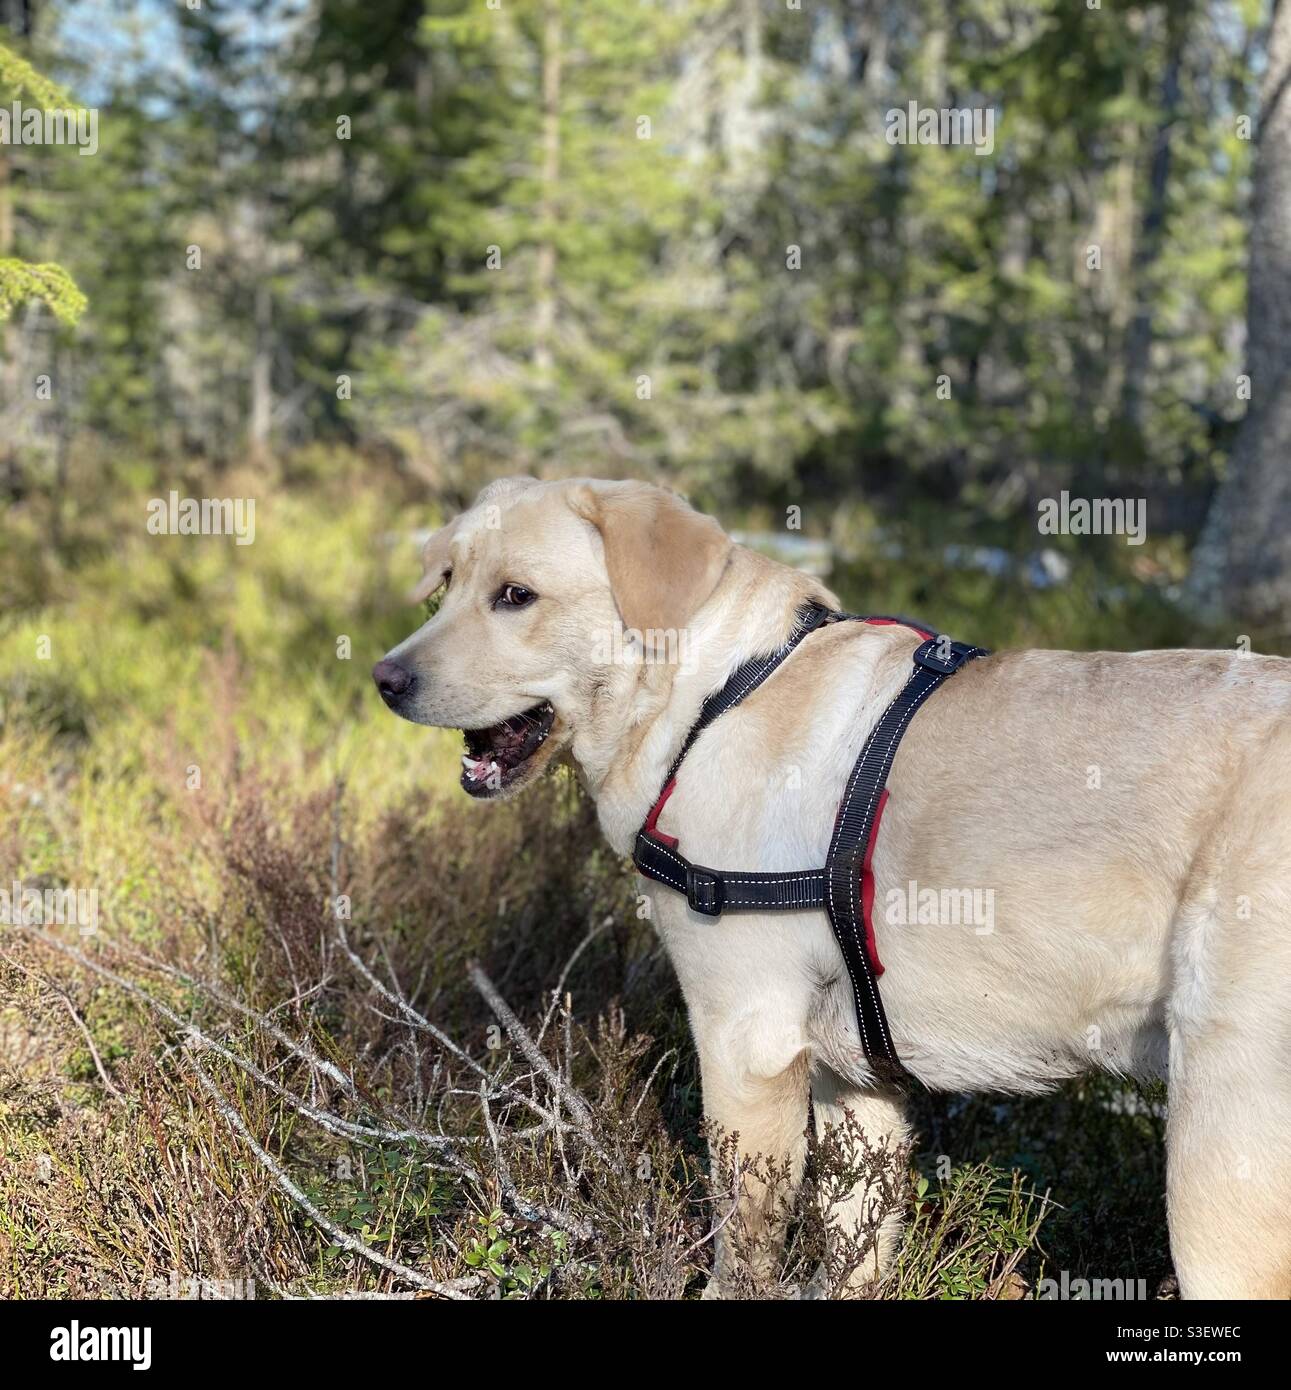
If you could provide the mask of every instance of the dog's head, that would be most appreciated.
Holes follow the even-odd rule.
[[[373,677],[389,708],[413,722],[465,730],[462,785],[473,797],[497,797],[516,792],[569,747],[602,747],[627,733],[633,695],[659,646],[683,645],[688,624],[717,586],[732,546],[719,526],[664,489],[643,483],[506,479],[488,486],[469,510],[431,537],[423,550],[424,576],[413,597],[435,605],[427,622],[374,666]]]

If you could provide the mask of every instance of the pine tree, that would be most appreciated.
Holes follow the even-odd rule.
[[[464,493],[497,469],[655,473],[700,486],[751,455],[784,461],[793,457],[804,435],[800,414],[777,382],[728,384],[726,370],[758,310],[747,290],[755,279],[785,271],[785,251],[756,274],[726,244],[722,199],[740,197],[741,181],[757,179],[749,163],[733,168],[730,131],[714,131],[734,89],[755,84],[762,55],[755,4],[684,3],[669,7],[607,6],[588,0],[522,0],[495,11],[474,4],[425,22],[432,51],[452,51],[490,76],[495,104],[474,148],[452,171],[436,224],[449,266],[447,301],[427,308],[412,331],[393,347],[371,342],[356,405],[358,420],[416,456],[440,483]]]
[[[0,320],[8,319],[17,307],[30,300],[42,301],[60,321],[67,324],[75,323],[86,308],[86,300],[69,274],[58,264],[51,262],[33,264],[12,256],[14,232],[6,153],[0,149]],[[71,109],[75,104],[58,86],[42,76],[24,59],[7,47],[0,45],[0,99],[7,101],[27,99],[38,107]]]

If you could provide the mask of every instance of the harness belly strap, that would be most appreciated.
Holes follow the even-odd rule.
[[[799,612],[798,626],[784,647],[744,664],[720,690],[706,700],[636,840],[633,858],[639,872],[684,894],[692,910],[711,917],[729,910],[825,910],[849,972],[862,1044],[872,1068],[880,1078],[898,1084],[909,1078],[895,1051],[876,982],[883,969],[878,959],[871,917],[874,888],[870,866],[878,824],[887,797],[886,782],[902,735],[919,708],[944,681],[985,650],[933,636],[929,629],[901,618],[874,618],[833,612],[811,602]],[[753,872],[713,869],[690,862],[679,851],[677,839],[657,829],[658,816],[674,788],[677,769],[702,730],[760,686],[810,632],[841,620],[909,626],[927,639],[915,650],[912,674],[872,730],[850,774],[823,868],[784,872]]]

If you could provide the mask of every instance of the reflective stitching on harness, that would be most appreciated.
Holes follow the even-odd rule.
[[[807,871],[788,871],[783,874],[754,875],[743,877],[723,876],[724,882],[742,884],[762,884],[774,882],[795,883],[825,878],[825,870],[809,870]],[[673,861],[684,871],[690,864],[666,845],[651,836],[651,844],[662,854]]]
[[[652,871],[652,875],[664,882],[684,893],[685,891],[685,884],[673,878],[663,870],[657,868]]]
[[[819,882],[823,885],[826,878],[825,870],[790,871],[782,875],[776,874],[729,877],[722,875],[724,882],[728,884],[750,885],[781,884],[789,886]],[[657,852],[677,865],[684,875],[689,863],[654,836],[662,833],[654,826],[655,833],[648,837],[652,846]],[[757,897],[733,896],[726,900],[728,906],[770,906]],[[664,882],[684,893],[686,884],[671,877],[656,866],[647,876],[657,876]]]
[[[769,877],[726,878],[725,882],[732,883],[757,884],[773,882],[796,883],[824,877],[823,871],[796,871],[788,872],[782,877],[778,876],[773,879]]]
[[[912,701],[910,707],[893,731],[886,747],[890,749],[912,716],[932,691],[938,688],[942,682],[938,680],[931,684]],[[871,974],[866,976],[866,987],[876,1006],[876,1019],[891,1051],[891,1040],[879,1002],[875,982]],[[849,897],[845,919],[859,950],[867,952],[867,945],[860,938],[856,917]],[[831,843],[831,856],[841,836],[843,820],[855,794],[855,781],[845,799]],[[882,722],[881,717],[869,737],[855,766],[858,774],[880,730]],[[858,1021],[862,1035],[862,1041],[868,1056],[870,1048],[866,1034],[864,1016],[858,1010]],[[832,911],[837,914],[833,876],[830,876],[827,890]],[[919,676],[916,669],[895,699],[900,700]],[[868,819],[875,798],[881,789],[881,785],[872,789],[865,813]],[[844,959],[855,990],[859,994],[859,983],[845,954]]]

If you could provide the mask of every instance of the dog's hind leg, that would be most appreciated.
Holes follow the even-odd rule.
[[[1241,783],[1241,792],[1226,807],[1195,866],[1187,897],[1173,927],[1167,1151],[1167,1193],[1172,1255],[1184,1298],[1291,1298],[1291,924],[1288,920],[1287,889],[1291,874],[1291,816],[1285,807],[1288,760],[1258,761]]]
[[[1168,1123],[1168,1207],[1172,1255],[1183,1298],[1282,1299],[1291,1297],[1291,1115],[1286,1057],[1242,1046],[1239,1038],[1223,1036],[1172,1042]]]
[[[823,1066],[813,1073],[811,1087],[817,1133],[822,1141],[821,1197],[826,1225],[827,1254],[824,1283],[835,1288],[855,1292],[864,1289],[887,1272],[899,1244],[905,1207],[905,1147],[910,1133],[899,1094],[858,1088]],[[856,1180],[850,1188],[841,1188],[833,1168]]]
[[[1281,728],[1234,771],[1233,793],[1216,806],[1171,931],[1169,1118],[1166,1123],[1166,1191],[1174,1269],[1184,1298],[1291,1298],[1291,977],[1291,731]]]

